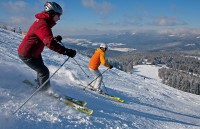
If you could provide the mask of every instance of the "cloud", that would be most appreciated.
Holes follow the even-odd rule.
[[[111,11],[112,11],[114,7],[113,8],[112,4],[108,3],[109,2],[98,3],[94,0],[82,0],[82,3],[84,7],[87,7],[92,9],[97,13],[101,15],[106,15]]]
[[[19,27],[24,30],[28,30],[27,29],[30,25],[32,21],[32,20],[29,19],[28,21],[26,17],[22,17],[12,16],[13,17],[9,17],[8,19],[0,19],[0,23],[3,25],[8,25],[14,27]]]
[[[98,25],[104,27],[108,27],[121,28],[126,29],[131,27],[135,27],[142,26],[143,24],[143,17],[138,15],[123,15],[123,17],[122,17],[117,21],[116,21],[112,19],[110,21],[108,20],[106,21],[104,20],[101,22],[96,23],[96,25]]]
[[[104,27],[112,27],[117,28],[115,27],[121,28],[126,27],[126,28],[135,26],[139,26],[142,24],[136,21],[126,20],[123,21],[111,22],[103,22],[95,23],[98,25]]]
[[[0,22],[3,26],[4,25],[15,27],[22,27],[20,28],[24,31],[27,31],[29,27],[34,20],[34,15],[38,6],[36,7],[40,2],[38,0],[37,4],[29,3],[27,2],[29,1],[24,1],[18,0],[20,1],[9,1],[5,2],[0,1],[0,5],[2,9],[2,12],[1,10],[0,15],[6,15],[3,17],[1,17]]]
[[[187,23],[186,22],[175,17],[170,17],[163,16],[155,18],[154,19],[153,21],[148,23],[148,25],[159,26],[172,26],[183,25],[187,25]]]
[[[183,34],[189,34],[187,33],[194,34],[199,34],[200,33],[200,29],[198,28],[173,28],[175,29],[169,28],[171,29],[166,29],[158,30],[157,32],[160,34],[170,34],[175,35],[180,34],[178,35]]]
[[[27,22],[27,18],[23,17],[10,17],[9,20],[11,24],[17,24],[26,23]]]
[[[23,12],[28,10],[30,7],[28,7],[27,3],[23,1],[7,1],[9,2],[5,2],[1,3],[1,4],[4,9],[4,11],[12,13],[22,12],[23,10]]]

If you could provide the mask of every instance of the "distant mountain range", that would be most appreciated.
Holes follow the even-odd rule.
[[[98,47],[98,46],[101,42],[106,43],[107,43],[112,53],[120,53],[136,51],[139,52],[148,52],[153,51],[151,52],[168,51],[191,51],[200,50],[200,36],[196,34],[180,34],[176,35],[166,34],[160,34],[152,32],[153,33],[133,33],[125,32],[127,33],[119,34],[113,34],[93,35],[83,35],[75,36],[65,37],[63,41],[67,43],[67,45],[69,45],[83,50],[87,49],[91,50]]]

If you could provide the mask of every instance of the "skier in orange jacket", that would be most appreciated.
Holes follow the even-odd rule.
[[[94,76],[96,78],[98,78],[92,83],[93,87],[93,90],[98,91],[96,90],[100,90],[101,83],[103,78],[101,73],[100,72],[98,68],[100,65],[101,64],[111,69],[114,67],[108,63],[105,58],[105,52],[106,52],[108,48],[106,44],[102,43],[100,45],[100,48],[97,48],[95,52],[91,58],[89,62],[89,66],[88,64],[90,70]]]

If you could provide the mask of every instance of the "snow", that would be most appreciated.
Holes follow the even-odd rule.
[[[161,83],[161,80],[158,75],[158,71],[160,67],[161,66],[147,65],[137,65],[133,67],[133,74],[143,77],[144,77],[144,79],[148,78],[154,80],[160,81]]]
[[[66,41],[64,42],[75,44],[80,46],[84,46],[86,47],[91,46],[91,45],[96,47],[100,45],[100,42],[91,42],[90,40],[84,39],[67,38],[64,38],[63,41]],[[107,43],[109,50],[118,51],[125,52],[129,52],[137,50],[133,48],[122,48],[118,46],[122,46],[126,44],[120,43]]]
[[[86,107],[94,110],[94,115],[89,116],[73,109],[58,101],[45,95],[41,92],[36,94],[15,114],[13,114],[21,105],[34,91],[34,90],[26,86],[21,82],[25,79],[32,80],[36,79],[36,73],[19,60],[17,52],[17,48],[23,37],[19,34],[1,29],[0,30],[0,111],[0,129],[51,129],[86,128],[91,129],[95,128],[124,129],[200,129],[200,100],[198,95],[187,93],[162,84],[157,72],[160,67],[147,65],[135,66],[133,74],[129,74],[114,68],[105,72],[103,80],[106,86],[105,90],[109,93],[120,97],[125,100],[125,103],[121,103],[115,102],[91,92],[83,90],[78,84],[82,83],[86,84],[93,80],[92,76],[87,67],[89,58],[79,54],[74,58],[81,66],[86,73],[90,78],[85,75],[73,59],[70,58],[66,63],[51,79],[52,89],[53,90],[61,94],[65,94],[78,99],[89,102]],[[46,48],[42,55],[45,63],[49,69],[52,75],[67,58],[66,56],[60,55]],[[99,68],[101,72],[107,69],[103,66]]]
[[[124,52],[130,52],[135,50],[137,49],[127,48],[119,48],[111,47],[113,48],[109,48],[109,50],[119,51]]]

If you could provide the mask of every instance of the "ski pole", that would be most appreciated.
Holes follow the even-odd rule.
[[[103,81],[102,82],[102,83],[106,91],[107,91],[107,89]]]
[[[88,84],[88,86],[92,84],[96,79],[104,74],[109,68],[108,68],[104,71],[98,76]],[[85,91],[85,88],[84,89]]]
[[[73,58],[76,63],[81,69],[88,78],[89,78],[89,77],[82,68],[80,64]],[[60,43],[61,45],[65,47],[65,46],[61,41]],[[81,81],[78,80],[80,84],[81,84]]]
[[[84,73],[88,78],[89,78],[89,77],[82,68],[80,64],[73,58],[76,63]],[[62,46],[66,47],[65,46],[62,42],[60,42]]]
[[[82,68],[80,64],[73,58],[76,63],[84,73],[88,78],[89,78],[89,77]],[[62,46],[66,47],[65,46],[62,42],[60,42]]]
[[[47,80],[33,93],[32,94],[20,107],[16,110],[13,114],[17,113],[28,101],[32,98],[34,94],[38,92],[43,86],[44,88],[44,86],[55,74],[68,60],[70,57],[68,57],[60,66]]]
[[[80,64],[73,58],[76,63],[81,69],[85,75],[89,78],[89,77],[86,73],[82,68]],[[106,90],[107,92],[107,89],[102,79],[102,83],[104,87]],[[88,85],[90,85],[89,83]],[[101,73],[101,75],[102,75],[102,74]],[[98,77],[97,76],[97,78],[98,78]],[[95,78],[95,80],[96,80],[96,79]]]
[[[86,73],[82,68],[78,62],[73,58],[76,63],[80,68],[87,77],[89,78],[89,77]]]

